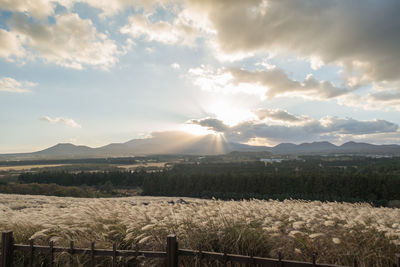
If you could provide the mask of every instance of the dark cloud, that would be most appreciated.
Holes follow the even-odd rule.
[[[197,120],[193,120],[189,121],[189,123],[194,124],[196,124],[207,128],[216,132],[224,132],[230,129],[229,128],[229,127],[220,120],[212,118],[204,118],[206,119]]]
[[[275,120],[291,122],[299,122],[304,120],[306,118],[302,117],[298,117],[292,114],[291,114],[284,110],[274,109],[276,110],[268,109],[259,109],[252,112],[261,120],[267,118]]]
[[[228,140],[238,142],[246,142],[253,138],[265,138],[275,142],[296,142],[301,141],[324,140],[336,141],[343,136],[352,136],[369,135],[385,133],[394,133],[398,131],[398,125],[394,123],[383,120],[379,120],[361,121],[350,118],[325,117],[320,120],[309,120],[302,124],[284,125],[279,125],[271,124],[259,121],[247,121],[231,127],[229,127],[220,120],[216,119],[192,120],[191,123],[200,125],[206,127],[215,131],[223,133]]]
[[[226,71],[232,74],[234,84],[245,83],[250,83],[262,85],[268,88],[267,95],[268,97],[272,97],[289,93],[299,93],[310,97],[322,99],[330,99],[351,92],[351,90],[337,87],[332,83],[328,81],[317,81],[312,75],[308,75],[303,82],[296,81],[289,78],[283,70],[276,68],[263,71],[251,71],[235,68],[231,68]]]
[[[400,92],[380,92],[372,94],[370,96],[373,100],[382,101],[400,101]]]
[[[350,118],[343,119],[335,118],[329,118],[326,125],[322,125],[321,131],[326,133],[332,132],[342,134],[360,135],[369,134],[395,132],[398,130],[398,125],[384,120],[360,121]]]
[[[356,74],[362,79],[371,79],[375,81],[400,79],[400,18],[399,14],[400,6],[400,0],[355,0],[351,1],[333,0],[269,0],[265,1],[259,0],[240,1],[222,0],[188,0],[194,7],[206,13],[217,34],[217,42],[223,51],[230,53],[259,51],[272,52],[284,52],[295,53],[301,56],[318,58],[326,63],[338,63],[344,66],[348,75]]]

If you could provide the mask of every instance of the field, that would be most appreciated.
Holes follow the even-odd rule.
[[[45,168],[56,167],[65,166],[65,164],[46,164],[42,165],[25,165],[7,166],[0,166],[0,171],[12,171],[10,170],[18,171],[25,170],[38,169]]]
[[[228,201],[206,200],[185,198],[187,204],[171,204],[167,202],[178,198],[144,197],[135,197],[112,199],[91,199],[12,195],[0,195],[0,228],[13,230],[17,243],[27,243],[29,238],[35,238],[35,243],[46,244],[52,239],[56,245],[68,246],[69,240],[74,240],[77,247],[89,247],[91,241],[96,241],[96,247],[110,248],[115,241],[119,249],[134,249],[137,243],[142,248],[158,250],[164,250],[166,234],[176,234],[181,248],[188,248],[242,254],[251,254],[276,258],[280,250],[285,258],[310,261],[313,252],[318,252],[318,262],[351,265],[355,257],[361,266],[388,266],[400,249],[400,209],[382,208],[374,208],[367,204],[325,203],[317,201],[305,201],[287,200],[282,202],[257,200],[243,201]]]
[[[166,162],[145,162],[143,163],[139,163],[127,165],[118,165],[118,168],[131,169],[133,170],[139,168],[145,167],[149,167],[164,168],[166,164]]]

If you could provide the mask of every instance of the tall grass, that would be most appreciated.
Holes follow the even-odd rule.
[[[167,234],[176,234],[181,248],[195,249],[271,257],[278,257],[278,252],[282,251],[284,258],[298,260],[311,261],[313,251],[317,252],[319,262],[347,265],[351,265],[355,257],[361,266],[389,266],[396,253],[400,252],[400,209],[374,208],[367,204],[327,203],[312,201],[287,200],[282,202],[254,200],[246,201],[226,201],[190,199],[188,204],[169,204],[167,198],[136,197],[113,199],[86,199],[37,196],[0,195],[0,230],[13,230],[16,243],[27,243],[30,238],[34,238],[37,244],[47,244],[51,239],[58,246],[69,246],[69,240],[74,240],[77,247],[90,247],[90,242],[95,241],[98,248],[111,248],[114,241],[120,249],[134,249],[137,243],[141,249],[164,250]],[[63,259],[62,255],[57,259],[62,263]]]

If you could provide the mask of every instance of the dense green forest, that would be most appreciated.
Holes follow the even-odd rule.
[[[92,187],[82,186],[63,186],[52,183],[50,184],[43,184],[31,183],[27,184],[21,183],[0,183],[0,192],[8,194],[39,195],[57,196],[64,197],[88,197],[92,198],[99,197],[111,197],[117,194],[112,191],[112,187],[109,187],[107,184],[97,189]]]
[[[60,172],[51,172],[25,173],[20,175],[18,179],[21,183],[57,184],[64,186],[99,186],[108,184],[114,187],[141,187],[143,195],[162,196],[178,196],[229,199],[256,198],[265,199],[283,199],[287,198],[330,201],[347,201],[351,202],[362,201],[372,202],[378,205],[386,205],[388,200],[400,200],[400,158],[390,158],[378,159],[362,157],[331,158],[317,157],[303,157],[296,160],[287,160],[280,163],[265,164],[259,161],[239,162],[232,162],[176,164],[173,168],[150,172],[142,170],[131,172],[124,171],[86,172],[71,173],[66,171]]]
[[[109,183],[114,186],[125,187],[135,187],[142,186],[147,175],[146,171],[137,171],[133,172],[125,171],[111,171],[89,172],[73,172],[73,173],[65,171],[56,172],[50,171],[42,171],[44,172],[30,173],[31,172],[24,173],[19,176],[18,180],[24,183],[37,183],[44,184],[53,183],[65,186],[79,186],[83,185],[90,186],[97,186]]]

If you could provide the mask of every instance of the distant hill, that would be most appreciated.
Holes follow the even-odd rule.
[[[328,153],[337,149],[337,146],[334,145],[328,142],[315,142],[311,143],[303,143],[298,145],[290,143],[282,143],[272,148],[272,152],[279,154],[299,154]]]
[[[5,154],[0,154],[0,160],[20,160],[43,159],[60,159],[83,158],[125,157],[134,156],[141,156],[159,154],[211,155],[225,154],[233,151],[244,152],[267,152],[282,155],[316,155],[339,154],[388,155],[400,155],[400,145],[376,145],[365,143],[348,142],[341,145],[337,146],[328,142],[317,142],[297,144],[287,143],[282,143],[274,147],[260,146],[254,146],[231,142],[219,136],[213,135],[199,136],[195,136],[182,132],[164,132],[162,133],[155,133],[151,138],[141,139],[134,139],[124,143],[114,143],[100,147],[93,148],[86,146],[79,146],[68,143],[62,143],[46,149],[37,152],[27,153]]]
[[[14,160],[49,159],[93,158],[118,157],[141,156],[159,154],[174,154],[197,155],[212,155],[225,154],[234,151],[243,151],[250,152],[267,151],[271,148],[260,146],[252,146],[243,144],[228,142],[223,138],[214,135],[196,136],[183,132],[165,132],[161,133],[155,133],[152,138],[140,139],[134,139],[124,143],[113,143],[97,148],[93,148],[86,146],[78,146],[68,143],[62,143],[40,151],[29,153],[0,154],[0,160]]]
[[[338,146],[328,142],[321,142],[303,143],[298,145],[289,143],[283,143],[271,148],[271,151],[276,154],[305,154],[303,155],[312,154],[320,155],[329,154],[349,154],[388,155],[400,155],[400,145],[376,145],[365,143],[358,143],[351,141]]]

